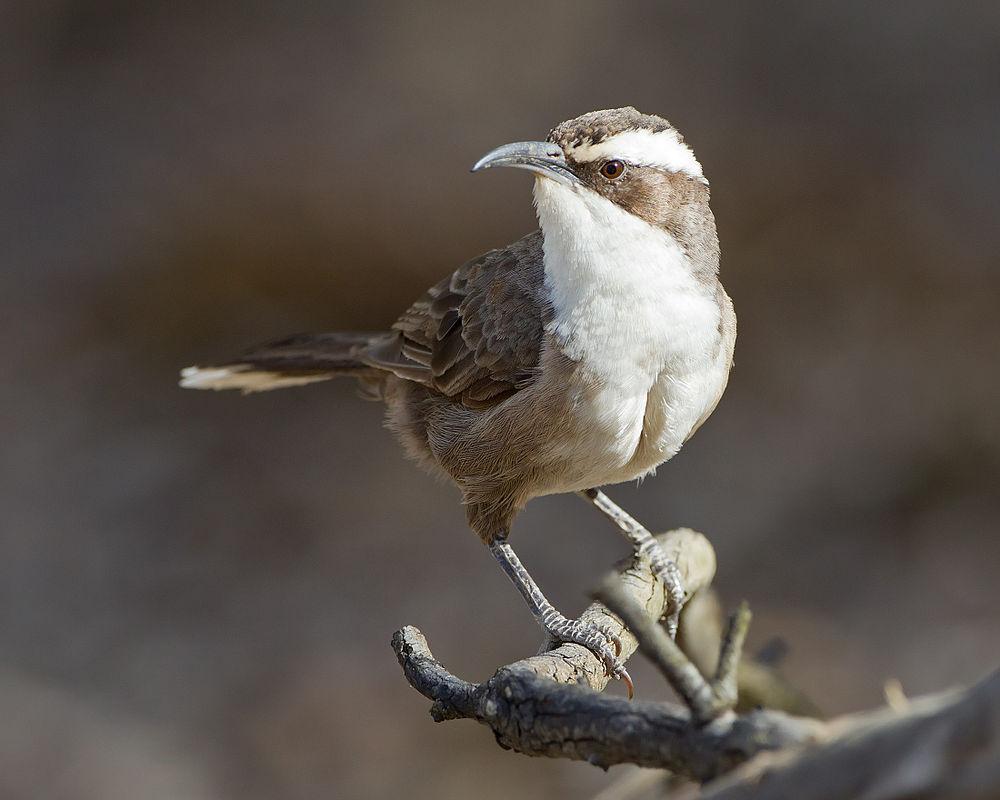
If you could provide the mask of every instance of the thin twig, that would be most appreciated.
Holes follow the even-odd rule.
[[[613,576],[609,576],[601,584],[594,596],[620,617],[637,640],[639,648],[658,668],[692,712],[693,719],[700,725],[715,718],[716,701],[712,688],[695,666],[686,656],[666,631],[656,620],[652,620],[623,592],[619,583]]]
[[[794,715],[822,719],[826,716],[815,702],[788,681],[775,663],[763,663],[744,654],[737,672],[738,697],[735,711],[744,712],[760,707],[784,711]],[[705,675],[711,674],[718,666],[723,630],[721,603],[715,590],[710,587],[695,594],[684,607],[678,642],[685,653]]]
[[[737,676],[744,644],[752,616],[748,604],[744,601],[730,617],[722,641],[713,687],[716,700],[728,709],[733,708],[737,701]]]

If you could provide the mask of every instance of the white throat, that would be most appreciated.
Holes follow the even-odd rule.
[[[696,370],[708,353],[715,351],[718,338],[719,311],[714,288],[694,277],[690,261],[673,237],[590,190],[566,186],[544,177],[535,181],[535,204],[544,239],[545,279],[554,312],[547,329],[559,342],[566,355],[587,367],[598,379],[615,383],[627,392],[646,392],[665,367],[683,375],[686,367]]]

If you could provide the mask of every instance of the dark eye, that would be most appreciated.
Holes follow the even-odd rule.
[[[624,163],[619,160],[611,160],[604,163],[600,168],[600,172],[602,176],[609,180],[615,180],[621,177],[625,172],[626,168]]]

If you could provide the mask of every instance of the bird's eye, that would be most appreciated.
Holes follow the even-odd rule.
[[[619,160],[609,160],[600,167],[600,172],[602,176],[609,180],[618,180],[625,172],[626,168],[624,163]]]

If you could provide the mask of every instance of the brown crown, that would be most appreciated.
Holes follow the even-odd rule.
[[[658,132],[672,129],[671,123],[659,116],[642,114],[633,107],[627,107],[590,112],[558,124],[549,134],[548,141],[558,144],[564,149],[587,144],[597,144],[608,138],[624,131],[642,129]]]

